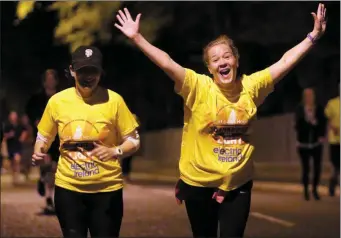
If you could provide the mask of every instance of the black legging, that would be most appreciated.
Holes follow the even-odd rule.
[[[252,180],[239,188],[232,191],[228,192],[222,204],[220,204],[213,199],[212,196],[214,192],[214,188],[204,188],[194,187],[187,184],[180,180],[178,188],[183,191],[185,197],[185,205],[192,229],[193,237],[208,237],[206,238],[218,237],[218,223],[219,225],[219,237],[224,238],[243,237],[250,210],[251,200]]]
[[[338,177],[340,173],[340,144],[331,144],[329,148],[330,148],[330,158],[332,165],[334,169],[334,173],[332,175],[330,183],[330,186],[336,186],[338,182]]]
[[[309,184],[310,163],[310,158],[314,159],[313,160],[314,169],[313,184],[313,189],[315,189],[316,191],[318,184],[319,186],[321,172],[322,152],[322,146],[317,146],[317,147],[310,149],[303,148],[299,148],[299,153],[301,161],[302,169],[302,182],[305,188],[307,188]]]
[[[88,230],[90,231],[91,237],[119,237],[120,230],[123,214],[123,194],[122,189],[113,192],[93,193],[79,193],[56,186],[55,191],[55,204],[56,214],[58,218],[63,235],[63,237],[82,237],[86,238]]]

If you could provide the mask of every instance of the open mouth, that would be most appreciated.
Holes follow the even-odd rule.
[[[227,77],[229,74],[231,70],[230,68],[226,68],[219,71],[219,72],[223,78],[227,78]]]

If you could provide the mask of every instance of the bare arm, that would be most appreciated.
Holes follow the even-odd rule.
[[[24,130],[21,134],[21,135],[19,139],[19,140],[22,144],[27,138],[28,134],[27,130]]]
[[[274,83],[278,82],[294,68],[312,48],[313,44],[312,40],[307,37],[300,43],[285,53],[279,61],[269,67],[270,71]],[[319,4],[317,14],[313,13],[312,14],[314,18],[314,28],[310,35],[312,37],[316,40],[320,38],[324,34],[326,27],[326,19],[325,21],[326,13],[326,9],[323,4]]]
[[[136,130],[131,133],[125,136],[124,139],[123,143],[119,146],[123,153],[121,157],[124,158],[128,157],[135,153],[139,148],[140,144],[140,138],[138,133],[137,130]]]
[[[44,141],[40,140],[36,140],[34,147],[34,153],[46,153],[48,150],[49,149],[47,144]]]
[[[124,13],[120,10],[117,18],[121,25],[115,23],[115,26],[124,34],[135,43],[135,44],[149,59],[159,67],[175,82],[175,86],[176,90],[180,90],[182,86],[185,76],[185,69],[174,61],[171,58],[167,53],[149,43],[139,32],[139,21],[142,14],[138,14],[135,21],[131,17],[129,11],[125,8]]]

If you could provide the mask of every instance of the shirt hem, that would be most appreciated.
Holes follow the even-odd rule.
[[[195,182],[181,175],[180,174],[180,179],[182,180],[189,185],[199,187],[215,187],[220,189],[224,191],[231,191],[236,189],[240,187],[249,181],[253,180],[253,176],[249,176],[245,179],[243,179],[243,182],[238,183],[238,185],[233,186],[229,187],[228,185],[227,189],[224,185],[216,186],[206,186],[201,182]]]
[[[112,192],[124,188],[123,183],[119,184],[116,183],[103,189],[97,189],[99,190],[91,189],[86,189],[86,186],[88,185],[76,185],[65,182],[60,180],[56,178],[55,183],[55,185],[65,189],[70,190],[75,192],[86,193],[93,193],[108,192]],[[96,184],[89,184],[89,186],[96,186]],[[80,188],[80,186],[84,187],[85,188]],[[100,183],[99,185],[101,185]]]

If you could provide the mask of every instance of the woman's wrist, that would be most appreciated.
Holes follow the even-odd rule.
[[[137,46],[140,41],[142,37],[143,36],[139,33],[138,33],[130,39],[136,44]]]
[[[113,147],[112,150],[113,152],[113,156],[111,157],[117,158],[121,158],[123,155],[123,151],[120,146],[115,146],[117,147]]]
[[[307,34],[307,38],[314,44],[316,44],[320,37],[319,33],[315,31],[313,31]]]

